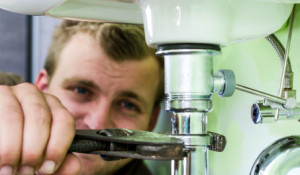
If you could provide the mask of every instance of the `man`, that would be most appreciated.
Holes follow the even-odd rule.
[[[138,26],[126,25],[89,23],[85,22],[64,21],[60,27],[56,28],[46,61],[45,68],[39,74],[35,82],[36,86],[26,83],[12,87],[0,86],[0,174],[32,174],[36,172],[43,174],[125,174],[128,169],[132,169],[128,174],[139,173],[133,167],[141,168],[141,163],[128,159],[107,162],[100,159],[98,155],[82,154],[66,154],[74,136],[75,129],[82,129],[126,128],[130,129],[151,131],[154,127],[160,109],[159,104],[163,96],[163,60],[155,56],[155,51],[146,45],[142,28]]]

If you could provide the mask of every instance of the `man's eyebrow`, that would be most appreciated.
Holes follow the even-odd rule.
[[[63,84],[63,86],[76,83],[77,85],[81,85],[86,87],[90,87],[94,89],[100,89],[100,87],[96,85],[93,81],[81,79],[82,78],[78,78],[74,77],[76,78],[69,78],[64,80],[62,84]]]
[[[121,91],[119,95],[119,96],[131,98],[137,99],[136,100],[141,102],[145,105],[149,105],[148,104],[145,99],[144,99],[136,93],[135,93],[131,91]]]

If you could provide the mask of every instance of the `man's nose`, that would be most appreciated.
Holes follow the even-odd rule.
[[[101,103],[101,104],[93,106],[92,108],[88,109],[89,110],[87,113],[87,114],[84,119],[85,124],[91,129],[102,129],[111,128],[115,127],[113,121],[113,119],[111,115],[110,105],[105,103]]]

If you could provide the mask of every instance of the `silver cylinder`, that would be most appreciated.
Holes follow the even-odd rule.
[[[202,147],[198,147],[193,149],[193,151],[187,151],[185,156],[183,160],[172,160],[171,163],[171,175],[209,175],[208,166],[208,148],[203,146]]]
[[[252,121],[256,124],[263,123],[271,123],[276,122],[274,119],[276,109],[274,109],[267,105],[267,106],[264,105],[262,101],[258,101],[252,105],[251,110],[251,117]],[[279,110],[279,115],[278,119],[281,120],[299,120],[300,118],[300,108],[297,107],[293,109],[283,109]]]
[[[183,160],[172,160],[171,165],[172,169],[171,171],[172,175],[208,175],[208,149],[207,145],[209,141],[208,137],[201,137],[207,133],[207,112],[171,112],[172,135],[177,136],[184,140],[185,146],[185,151],[186,155],[185,155]]]
[[[207,113],[203,112],[189,112],[185,111],[187,112],[170,112],[171,116],[171,121],[172,135],[192,135],[203,134],[207,134]]]
[[[166,110],[171,113],[172,135],[173,137],[177,137],[183,140],[185,153],[183,160],[173,160],[171,163],[171,171],[172,175],[208,175],[208,148],[207,125],[207,112],[212,111],[212,106],[211,95],[213,94],[215,85],[213,71],[213,56],[219,52],[217,46],[190,44],[184,45],[170,45],[158,47],[157,55],[164,55],[165,65],[165,83],[166,105]],[[208,48],[215,48],[213,49],[206,49]]]
[[[204,53],[200,53],[186,54],[180,54],[168,55],[164,56],[165,60],[165,93],[168,94],[175,94],[173,95],[182,94],[180,95],[187,94],[196,94],[202,97],[199,98],[210,98],[213,91],[214,85],[212,61],[212,57],[210,53],[202,52]]]

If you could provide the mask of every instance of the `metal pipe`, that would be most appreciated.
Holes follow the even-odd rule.
[[[291,14],[290,23],[289,29],[287,42],[285,55],[284,60],[284,65],[281,77],[280,86],[278,96],[281,97],[282,95],[283,88],[285,76],[286,71],[287,63],[289,52],[291,39],[292,33],[293,24],[294,20],[295,8],[296,10],[296,6],[294,3],[293,9]],[[278,108],[275,113],[274,120],[278,120],[279,110]]]
[[[266,39],[272,46],[275,50],[280,60],[282,67],[283,69],[284,65],[285,55],[285,50],[282,44],[278,38],[277,38],[275,34],[272,34],[268,36],[267,35]],[[288,56],[286,71],[286,73],[291,73],[292,71],[293,73],[292,68],[289,57]]]
[[[251,108],[251,117],[252,121],[256,124],[263,123],[271,123],[275,122],[274,117],[276,109],[274,109],[269,106],[265,106],[262,101],[257,101],[259,102],[254,103]],[[297,108],[293,109],[284,109],[279,111],[279,120],[291,120],[291,119],[295,120],[299,120],[300,118],[300,108]]]
[[[278,140],[268,147],[262,151],[255,161],[251,169],[250,174],[251,175],[274,175],[272,174],[281,175],[286,175],[291,173],[296,174],[296,173],[292,171],[297,170],[297,174],[299,174],[300,151],[300,137],[298,136],[290,136]]]
[[[186,154],[183,160],[173,160],[171,163],[172,171],[171,169],[172,175],[208,175],[208,152],[209,138],[207,130],[207,112],[212,111],[212,102],[211,97],[214,92],[214,88],[213,61],[212,57],[219,52],[220,47],[216,46],[196,44],[184,44],[180,45],[172,44],[158,47],[157,55],[163,55],[165,62],[165,85],[166,103],[165,108],[170,114],[171,118],[172,132],[171,136],[182,139],[184,143],[185,152]]]
[[[286,102],[287,100],[283,98],[276,96],[260,91],[244,86],[237,84],[236,85],[236,89],[250,94],[255,95],[266,98],[272,101],[282,104],[286,104]]]
[[[172,170],[172,175],[209,175],[208,166],[208,141],[198,136],[207,134],[207,112],[171,112],[172,130],[172,135],[176,136],[184,140],[185,144],[186,154],[183,160],[173,160],[171,163]]]
[[[282,68],[283,70],[284,64],[285,50],[282,44],[276,36],[275,34],[272,34],[268,36],[267,35],[266,40],[272,45],[281,61]],[[293,89],[293,81],[294,73],[293,73],[291,64],[290,59],[291,58],[287,57],[287,65],[285,74],[285,78],[283,88],[284,89],[288,88],[289,89]]]

